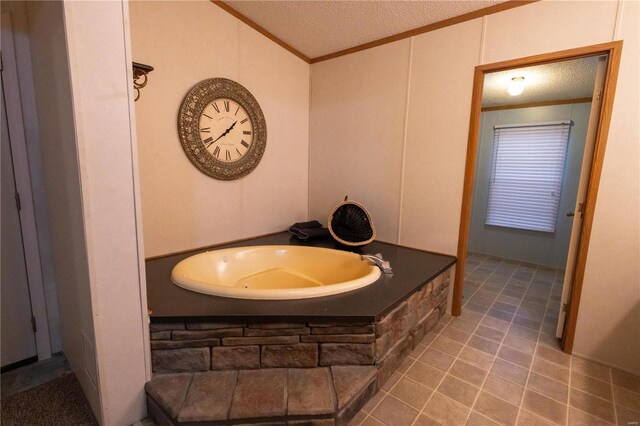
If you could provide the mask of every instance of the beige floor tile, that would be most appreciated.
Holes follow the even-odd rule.
[[[517,307],[521,302],[521,299],[516,298],[503,294],[502,294],[496,299],[499,301],[503,303],[509,304]]]
[[[437,334],[430,331],[431,332],[426,333],[424,337],[420,340],[419,344],[426,346],[429,346],[433,340],[437,337]]]
[[[480,324],[500,331],[507,332],[510,326],[510,322],[504,321],[491,317],[485,317]]]
[[[403,361],[400,365],[395,371],[401,374],[405,374],[415,361],[415,359],[407,357]]]
[[[481,386],[487,373],[486,371],[465,362],[461,360],[456,360],[449,371],[449,373],[461,379],[478,387]]]
[[[351,420],[348,424],[350,425],[348,426],[357,426],[361,424],[366,419],[367,415],[367,414],[362,411],[359,411]]]
[[[467,419],[466,426],[500,426],[499,424],[488,418],[476,412],[472,411]]]
[[[564,367],[569,368],[571,360],[571,356],[565,353],[558,349],[555,349],[543,346],[538,346],[536,349],[536,356],[537,356],[551,362],[555,363]]]
[[[432,342],[431,347],[442,352],[454,357],[456,357],[462,349],[464,345],[458,342],[442,337],[438,337]]]
[[[476,335],[472,335],[466,345],[469,346],[489,354],[494,356],[498,351],[500,347],[500,343],[480,337]]]
[[[394,426],[411,425],[413,421],[418,415],[418,411],[404,403],[391,396],[386,396],[371,414],[371,416],[389,426]]]
[[[532,360],[532,356],[506,346],[502,346],[498,353],[498,357],[505,360],[518,365],[524,368],[529,369]]]
[[[439,334],[446,326],[446,324],[441,323],[443,322],[439,322],[435,324],[430,331],[436,334]]]
[[[526,383],[529,372],[528,370],[516,365],[501,359],[496,359],[491,369],[491,372],[499,376],[521,385],[524,386]]]
[[[537,393],[529,389],[526,389],[522,406],[527,410],[556,424],[563,425],[566,423],[567,410],[567,406],[547,397]]]
[[[450,375],[447,375],[440,384],[437,389],[438,392],[468,407],[472,406],[480,389]]]
[[[455,359],[447,354],[443,353],[432,348],[428,348],[422,355],[418,360],[424,363],[443,371],[447,371]]]
[[[531,389],[543,395],[567,405],[568,397],[568,386],[545,376],[540,375],[534,372],[531,372],[527,384],[527,388]]]
[[[440,336],[463,344],[467,341],[471,334],[467,332],[451,326],[447,326],[441,333]]]
[[[505,345],[527,354],[532,355],[535,353],[536,343],[529,340],[523,339],[513,335],[507,335],[504,341],[503,340],[503,345]]]
[[[535,342],[537,342],[539,333],[537,331],[522,327],[515,325],[511,325],[507,334],[513,335],[513,336],[521,338]]]
[[[468,415],[469,409],[461,404],[452,400],[441,394],[435,392],[423,410],[423,414],[435,420],[444,426],[459,426],[464,424]]]
[[[482,389],[507,401],[517,406],[520,405],[524,391],[524,387],[512,382],[490,372],[485,382]]]
[[[538,343],[547,347],[559,349],[560,347],[560,339],[559,339],[553,334],[544,333],[540,333]]]
[[[424,364],[420,362],[417,362],[404,374],[408,377],[432,389],[435,389],[444,375],[444,372],[428,365]]]
[[[526,410],[521,408],[519,414],[517,424],[519,426],[554,426],[554,423],[551,422],[530,412]],[[585,424],[580,426],[586,426]]]
[[[580,373],[597,379],[606,382],[610,382],[610,370],[609,368],[593,362],[580,358],[573,356],[572,361],[571,369]]]
[[[396,372],[394,372],[380,388],[381,389],[386,392],[388,392],[396,383],[402,377],[400,373]]]
[[[463,331],[470,333],[473,333],[477,326],[477,323],[470,322],[462,319],[460,317],[456,317],[451,321],[450,326],[451,326]]]
[[[494,356],[469,346],[465,346],[457,358],[484,370],[489,370],[493,364]]]
[[[573,388],[570,391],[569,402],[570,406],[577,408],[592,415],[612,423],[615,422],[615,418],[613,404],[591,395]]]
[[[484,315],[473,312],[467,309],[463,309],[460,318],[464,319],[464,320],[476,323],[480,323],[483,319]]]
[[[419,358],[422,354],[427,348],[427,346],[421,343],[420,343],[410,352],[408,356],[411,358],[415,359]]]
[[[515,425],[518,413],[518,407],[507,402],[488,393],[483,391],[478,397],[474,405],[473,409],[483,415],[503,425],[508,426]]]
[[[483,325],[479,325],[474,334],[481,337],[498,342],[501,342],[505,335],[505,332],[489,327]]]
[[[423,414],[420,414],[416,419],[414,423],[414,426],[440,426],[442,425],[438,422]]]
[[[633,411],[628,409],[621,406],[616,406],[617,421],[619,425],[634,425],[640,424],[640,412]]]
[[[583,391],[600,397],[609,401],[612,401],[612,388],[610,383],[604,382],[590,377],[572,370],[571,375],[571,386]]]
[[[420,411],[424,405],[432,394],[433,390],[410,379],[403,377],[393,388],[389,393],[391,395],[403,402]]]
[[[554,379],[563,383],[568,384],[570,375],[570,370],[557,364],[549,362],[543,359],[538,357],[534,357],[531,368],[531,371],[535,372]]]
[[[363,426],[386,426],[385,424],[381,422],[370,416],[369,416],[360,424]]]
[[[614,385],[635,392],[640,393],[640,376],[633,375],[613,369],[611,369],[611,373]]]
[[[640,393],[632,392],[622,388],[615,386],[613,390],[616,405],[619,405],[635,411],[640,412]]]
[[[362,411],[368,414],[372,411],[387,394],[383,391],[378,391],[368,402],[362,407]]]
[[[574,408],[570,406],[569,411],[569,420],[568,424],[571,426],[605,426],[612,424],[596,417],[594,417],[584,412]]]

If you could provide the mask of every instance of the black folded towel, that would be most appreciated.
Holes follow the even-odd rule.
[[[326,228],[322,227],[322,224],[316,220],[312,220],[312,221],[296,223],[289,228],[289,232],[294,235],[301,240],[314,239],[319,238],[330,237],[330,231]]]

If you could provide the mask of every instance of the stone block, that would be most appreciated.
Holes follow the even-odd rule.
[[[180,374],[171,374],[155,376],[154,378],[145,384],[145,390],[150,397],[154,399],[156,403],[172,417],[176,418],[185,400],[193,375],[192,373],[184,373]]]
[[[291,416],[302,415],[317,415],[332,414],[336,409],[336,403],[331,381],[331,376],[328,368],[292,368],[288,370],[288,405],[287,414]]]
[[[386,382],[402,363],[412,350],[412,337],[408,334],[406,337],[398,341],[394,346],[382,360],[376,364],[378,371],[378,375],[377,380],[379,388]]]
[[[428,314],[433,308],[434,306],[432,302],[431,296],[429,295],[430,296],[426,298],[422,300],[421,300],[416,309],[416,313],[418,317],[418,318],[422,318]]]
[[[371,383],[376,381],[377,371],[375,367],[371,366],[331,366],[331,372],[339,410],[341,410],[352,403],[362,391]]]
[[[269,336],[276,336],[299,335],[310,335],[310,328],[306,327],[301,327],[299,328],[292,328],[270,329],[258,329],[244,328],[244,336],[248,337]]]
[[[408,311],[408,305],[406,301],[403,302],[386,315],[379,321],[375,325],[375,332],[378,337],[386,333],[392,329],[396,321],[402,318]]]
[[[371,343],[375,341],[375,334],[343,334],[339,335],[319,335],[301,336],[300,341],[302,342],[329,343]]]
[[[443,280],[442,274],[432,280],[432,297],[436,297],[439,296],[442,288],[442,284]]]
[[[185,324],[183,323],[157,323],[153,322],[149,324],[150,330],[150,332],[168,331],[175,330],[184,330],[185,328]]]
[[[395,341],[397,341],[407,335],[408,335],[410,330],[417,324],[417,311],[408,311],[407,314],[395,321],[392,328],[393,335]]]
[[[291,322],[293,323],[256,323],[248,324],[247,328],[254,329],[262,329],[266,330],[275,329],[292,329],[305,327],[305,323]]]
[[[357,326],[368,325],[372,322],[357,322],[349,320],[348,322],[333,322],[329,321],[323,322],[320,321],[316,322],[311,322],[307,323],[307,326],[312,327],[332,327],[353,326]]]
[[[151,350],[166,349],[191,348],[200,347],[206,347],[219,346],[221,343],[219,338],[213,338],[215,339],[191,340],[176,341],[172,340],[151,340]]]
[[[430,313],[420,320],[420,321],[410,332],[412,339],[412,345],[414,349],[419,343],[426,334],[428,332],[434,327],[437,322],[439,318],[439,311],[437,308],[431,310]]]
[[[150,339],[153,340],[170,340],[171,338],[171,332],[172,331],[168,330],[167,331],[163,331],[153,332],[150,333]]]
[[[215,338],[228,337],[237,337],[242,336],[243,332],[243,328],[235,328],[231,329],[224,329],[202,330],[194,330],[176,331],[172,332],[172,340],[194,340]]]
[[[295,367],[306,368],[318,366],[318,345],[313,343],[300,343],[292,345],[266,345],[261,347],[261,367]]]
[[[287,408],[287,373],[286,369],[261,369],[257,370],[241,370],[238,375],[236,386],[233,396],[231,406],[229,413],[229,419],[249,419],[253,418],[285,416]]]
[[[408,308],[409,312],[415,310],[418,303],[426,297],[426,292],[427,286],[424,286],[419,290],[414,293],[407,299]]]
[[[194,372],[205,371],[210,370],[210,350],[207,346],[206,348],[188,348],[160,350],[154,350],[151,352],[152,358],[152,369],[154,373]]]
[[[266,336],[262,337],[230,337],[221,339],[224,346],[234,346],[257,345],[284,344],[295,344],[299,342],[299,336]]]
[[[336,416],[336,424],[341,426],[350,424],[349,423],[352,419],[362,408],[377,392],[377,384],[375,379],[365,386],[362,390],[350,403],[340,410]]]
[[[288,421],[286,426],[335,426],[336,424],[334,418],[327,418],[323,419],[314,419],[298,420]]]
[[[375,344],[375,358],[376,362],[380,361],[388,352],[395,343],[393,332],[389,332],[377,338]]]
[[[237,371],[226,371],[224,372],[213,372],[195,373],[183,405],[177,417],[178,422],[191,422],[222,421],[227,420],[237,376]]]
[[[160,408],[159,404],[151,397],[147,393],[146,403],[147,401],[147,410],[148,416],[152,421],[144,426],[158,425],[159,426],[175,426],[176,424],[167,412]]]
[[[210,323],[212,322],[203,323],[197,322],[199,323],[186,323],[186,330],[210,330],[221,329],[240,328],[246,325],[242,323],[226,323],[222,322],[218,323]]]
[[[368,334],[374,332],[374,324],[365,324],[367,325],[345,326],[315,327],[312,327],[311,332],[312,335],[325,334]]]
[[[320,366],[345,365],[369,365],[374,363],[374,344],[333,343],[324,343],[320,345]]]
[[[211,349],[211,369],[216,370],[243,369],[253,369],[260,368],[260,350],[259,346],[255,345],[253,346],[221,347],[216,347]]]

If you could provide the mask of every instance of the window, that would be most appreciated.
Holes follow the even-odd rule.
[[[486,224],[505,227],[555,233],[555,231],[571,121],[541,123],[533,125],[513,125],[495,126],[494,133],[492,169],[490,179]]]

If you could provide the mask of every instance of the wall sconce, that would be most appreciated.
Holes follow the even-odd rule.
[[[508,86],[508,93],[512,96],[517,96],[521,94],[523,92],[524,88],[524,77],[513,77],[509,83]]]
[[[152,66],[144,64],[134,62],[132,63],[133,69],[133,79],[134,89],[136,93],[134,101],[137,101],[140,97],[140,89],[146,86],[148,79],[147,74],[155,69]]]

